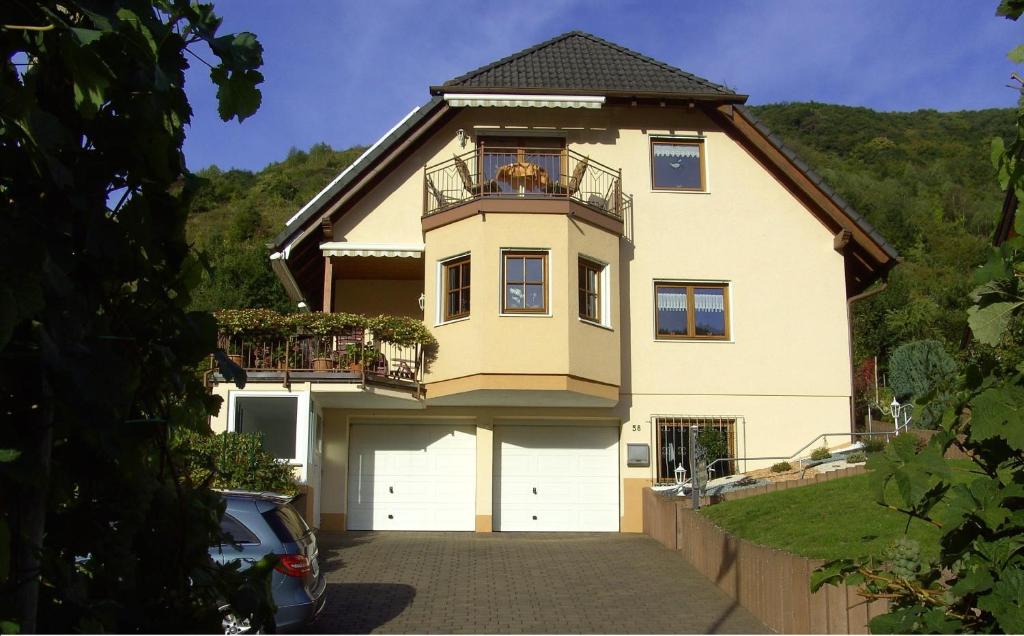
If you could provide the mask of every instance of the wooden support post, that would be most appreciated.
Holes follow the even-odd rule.
[[[326,256],[324,266],[324,279],[323,296],[322,311],[325,313],[332,313],[333,309],[333,265],[331,257]]]

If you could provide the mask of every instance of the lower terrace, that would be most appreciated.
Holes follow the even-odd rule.
[[[421,394],[426,363],[433,354],[437,342],[421,322],[408,317],[383,315],[371,317],[354,314],[312,312],[284,315],[265,308],[215,311],[218,324],[218,346],[233,363],[244,369],[249,381],[270,381],[288,384],[293,381],[368,384],[409,389]],[[212,358],[208,378],[213,381],[223,381]]]

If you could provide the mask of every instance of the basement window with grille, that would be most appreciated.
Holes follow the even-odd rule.
[[[677,468],[682,467],[685,471],[686,477],[690,476],[689,456],[690,452],[689,430],[691,426],[698,426],[697,442],[706,450],[706,461],[713,471],[711,479],[735,474],[736,470],[735,461],[720,461],[714,464],[715,460],[736,457],[736,435],[737,423],[741,418],[734,416],[658,416],[654,418],[657,437],[655,460],[657,464],[657,483],[675,483]]]

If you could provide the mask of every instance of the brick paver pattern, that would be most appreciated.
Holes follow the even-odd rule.
[[[766,633],[767,628],[671,551],[645,535],[585,533],[515,533],[351,532],[321,537],[321,561],[328,578],[326,607],[311,631],[322,633],[576,633]]]

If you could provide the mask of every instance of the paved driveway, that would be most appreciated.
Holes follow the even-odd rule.
[[[672,552],[645,535],[582,533],[439,533],[355,532],[323,537],[320,557],[328,574],[328,598],[324,612],[311,629],[323,633],[743,633],[767,632],[765,627]]]

